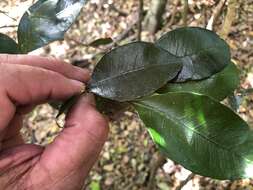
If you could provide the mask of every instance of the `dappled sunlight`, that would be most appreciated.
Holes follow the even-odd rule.
[[[159,145],[163,147],[167,146],[166,145],[166,142],[164,138],[155,130],[152,128],[148,128],[148,130],[153,140]]]
[[[253,177],[253,162],[251,161],[247,161],[246,165],[245,163],[244,175],[246,178]]]
[[[194,135],[194,131],[195,131],[193,123],[188,122],[187,124],[189,129],[191,130],[184,130],[185,132],[186,137],[188,144],[192,144],[193,137]]]

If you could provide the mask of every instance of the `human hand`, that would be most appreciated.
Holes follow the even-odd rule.
[[[83,96],[70,111],[66,118],[65,127],[58,137],[51,144],[44,148],[36,145],[30,145],[24,144],[19,132],[22,125],[22,116],[27,113],[36,105],[52,100],[63,100],[81,92],[83,86],[83,82],[89,81],[89,74],[87,70],[80,69],[56,60],[34,56],[18,55],[0,55],[0,190],[77,190],[83,188],[84,180],[97,158],[107,137],[108,129],[107,123],[103,116],[96,111],[93,97],[90,95]]]

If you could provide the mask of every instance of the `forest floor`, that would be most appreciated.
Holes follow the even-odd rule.
[[[154,186],[152,189],[166,190],[175,189],[192,173],[180,166],[169,159],[156,170],[159,156],[157,149],[153,144],[147,132],[135,114],[128,111],[114,119],[116,120],[110,124],[110,134],[99,159],[92,171],[88,179],[86,188],[92,190],[141,190],[147,189],[151,180]],[[138,0],[91,0],[84,8],[79,18],[67,34],[65,40],[61,42],[56,42],[42,49],[37,50],[31,54],[46,56],[53,56],[71,62],[80,63],[92,69],[101,56],[100,52],[105,51],[101,48],[97,49],[85,46],[90,42],[96,39],[104,37],[109,37],[116,39],[120,36],[127,30],[132,27],[137,18],[138,13]],[[232,27],[229,35],[227,39],[232,51],[232,57],[241,71],[241,83],[240,88],[245,89],[253,87],[253,0],[242,0],[238,9],[236,20]],[[60,130],[56,123],[55,117],[58,112],[47,104],[39,106],[31,113],[26,117],[22,131],[27,142],[40,144],[44,146],[51,142],[56,137]],[[5,11],[6,14],[0,12],[0,32],[16,37],[15,32],[17,28],[18,21],[26,9],[32,4],[32,0],[0,0],[0,11]],[[220,181],[196,175],[191,175],[191,178],[183,188],[185,190],[211,189],[218,190],[226,189],[247,190],[253,190],[253,180],[249,179],[232,181]],[[195,26],[205,27],[211,15],[215,5],[213,0],[190,1],[190,11],[188,17],[188,25]],[[183,7],[180,3],[175,7],[174,3],[169,3],[166,8],[166,12],[164,16],[164,25],[163,29],[156,33],[154,38],[147,31],[143,31],[143,40],[147,41],[151,41],[167,31],[182,26],[181,14]],[[240,107],[237,113],[253,127],[253,94],[242,98]],[[125,38],[117,43],[121,44],[127,43],[135,39],[136,27],[133,27]],[[218,31],[222,28],[222,24],[225,16],[225,11],[223,11],[214,26],[214,31]],[[170,23],[173,12],[175,12],[174,21]],[[145,10],[148,10],[148,1],[145,1]],[[155,171],[155,175],[151,174]]]

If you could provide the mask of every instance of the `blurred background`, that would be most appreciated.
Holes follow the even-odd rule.
[[[167,31],[184,26],[197,26],[207,28],[214,31],[227,41],[231,48],[233,60],[241,71],[241,82],[239,91],[250,89],[245,97],[234,96],[240,104],[238,111],[241,117],[253,127],[253,95],[252,91],[253,83],[253,0],[89,0],[78,19],[66,35],[64,41],[53,43],[30,54],[57,57],[73,64],[92,69],[103,54],[114,47],[140,39],[144,41],[154,41]],[[109,138],[105,145],[99,161],[95,165],[86,183],[86,189],[91,190],[166,190],[175,189],[194,190],[209,189],[220,190],[224,189],[253,190],[253,180],[249,179],[233,181],[221,181],[195,175],[169,159],[165,159],[159,153],[135,113],[127,111],[115,116],[110,125],[110,133]],[[36,143],[44,146],[51,142],[60,131],[55,119],[57,111],[47,104],[38,107],[26,117],[22,131],[24,137],[28,143]],[[16,39],[17,26],[22,15],[35,1],[29,0],[0,0],[0,32],[7,34]],[[111,38],[115,41],[110,44],[94,48],[86,45],[99,38]],[[64,116],[57,122],[62,123]]]

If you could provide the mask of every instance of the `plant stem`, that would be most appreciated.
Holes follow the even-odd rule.
[[[191,173],[184,181],[182,181],[176,189],[177,190],[181,190],[188,182],[194,178],[195,174]]]
[[[149,7],[149,10],[146,16],[144,21],[144,25],[147,31],[148,30],[153,36],[160,28],[161,30],[162,24],[162,17],[165,12],[166,8],[167,0],[151,0]]]
[[[210,30],[213,30],[213,26],[215,23],[217,19],[221,12],[222,8],[223,8],[226,1],[227,0],[220,0],[220,1],[214,10],[212,15],[211,18],[210,18],[206,28]]]
[[[141,41],[142,28],[143,14],[143,3],[144,5],[143,0],[139,0],[139,10],[138,15],[139,13],[138,28],[138,33],[137,40],[140,41]]]
[[[5,28],[11,28],[18,27],[18,25],[3,25],[5,26],[0,26],[0,29]]]
[[[188,0],[184,0],[184,4],[183,15],[183,25],[186,26],[187,26],[187,19],[189,7]]]

